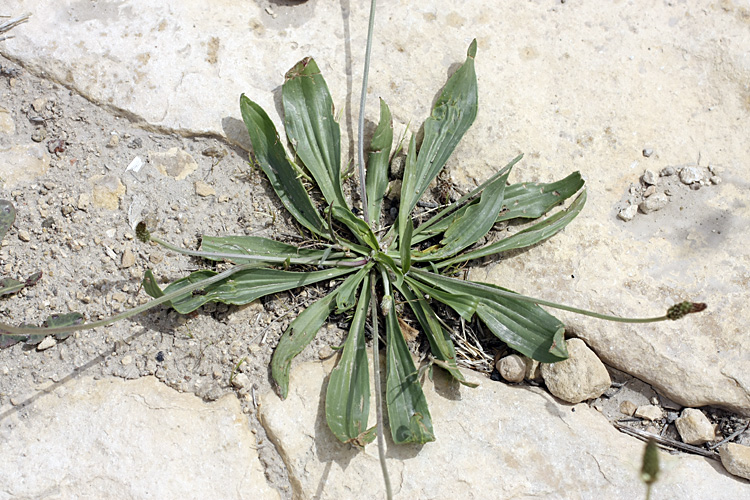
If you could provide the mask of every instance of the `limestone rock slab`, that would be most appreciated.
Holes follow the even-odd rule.
[[[437,439],[423,446],[396,446],[387,438],[387,459],[396,498],[524,498],[581,499],[589,498],[628,499],[643,497],[646,489],[638,479],[643,443],[618,432],[599,413],[585,405],[563,405],[539,388],[521,387],[492,382],[471,372],[464,372],[468,379],[481,384],[476,390],[455,386],[437,372],[434,385],[426,380],[425,387]],[[259,417],[286,464],[296,497],[328,499],[348,498],[381,499],[384,494],[375,445],[368,445],[365,452],[359,452],[337,441],[325,423],[323,396],[327,377],[334,363],[305,363],[292,369],[289,397],[282,402],[273,392],[262,396]],[[742,497],[747,487],[704,458],[683,455],[667,458],[669,469],[654,487],[653,496],[690,499]]]
[[[23,498],[106,498],[118,499],[171,498],[197,499],[216,498],[279,499],[278,493],[267,485],[255,448],[256,442],[237,399],[232,394],[208,405],[192,395],[178,393],[150,377],[129,381],[114,379],[95,380],[81,376],[48,393],[42,393],[26,406],[6,408],[0,413],[0,471],[0,499]]]

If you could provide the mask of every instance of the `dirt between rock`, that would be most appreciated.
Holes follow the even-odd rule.
[[[91,322],[149,300],[139,286],[145,270],[152,269],[161,285],[182,277],[207,264],[136,240],[133,224],[146,217],[160,237],[195,250],[201,235],[247,234],[295,241],[300,236],[260,171],[248,164],[247,152],[215,137],[183,137],[148,128],[148,124],[132,123],[117,110],[96,106],[79,95],[41,76],[31,75],[12,61],[0,57],[0,101],[14,123],[15,130],[0,134],[0,151],[15,146],[41,146],[49,157],[49,169],[35,180],[0,189],[0,198],[11,200],[17,209],[17,220],[0,245],[1,276],[22,279],[40,270],[44,273],[38,284],[0,300],[0,318],[5,323],[39,325],[49,314],[79,311]],[[242,307],[210,304],[185,317],[163,306],[105,328],[80,332],[44,351],[21,343],[0,351],[0,408],[17,407],[18,412],[35,392],[79,375],[133,379],[151,374],[177,391],[193,393],[206,400],[215,400],[228,392],[236,392],[259,442],[259,454],[270,484],[291,499],[290,484],[281,458],[268,440],[256,414],[256,395],[272,389],[268,367],[274,346],[291,320],[322,292],[313,287],[279,294]],[[318,359],[343,342],[347,318],[335,318],[299,357],[299,361]],[[629,381],[623,395],[648,401],[657,396],[648,385],[620,373],[614,381]],[[591,403],[612,420],[624,417],[615,410],[621,398],[605,397]],[[173,163],[165,175],[154,166],[156,155],[166,153]],[[94,195],[94,186],[111,188],[103,199]],[[96,205],[114,203],[113,210]],[[181,178],[180,171],[196,170]]]

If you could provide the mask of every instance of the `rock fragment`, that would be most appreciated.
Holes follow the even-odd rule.
[[[89,181],[92,186],[92,198],[94,206],[111,210],[117,210],[119,207],[120,199],[126,194],[126,189],[118,177],[109,173],[108,175],[97,175],[90,178]]]
[[[634,416],[640,418],[651,421],[659,420],[663,417],[663,413],[662,409],[658,406],[654,405],[643,405],[638,407],[634,413]]]
[[[687,408],[682,411],[681,415],[675,422],[676,427],[683,441],[688,444],[695,445],[701,445],[715,439],[715,430],[713,425],[701,410],[691,408]]]
[[[638,205],[629,205],[618,212],[618,218],[622,220],[627,222],[632,220],[636,216],[638,209]]]
[[[149,151],[149,157],[150,161],[162,174],[173,178],[176,180],[182,180],[192,173],[198,168],[198,164],[189,153],[174,147],[165,152],[157,152]]]
[[[197,195],[203,197],[214,196],[216,195],[216,191],[214,187],[203,181],[196,181],[194,184],[195,192]]]
[[[496,368],[504,380],[513,383],[521,382],[524,378],[526,371],[526,364],[521,356],[514,354],[500,358],[496,364]]]
[[[644,214],[648,214],[662,209],[667,205],[669,200],[667,196],[663,193],[657,193],[651,196],[650,196],[638,205],[638,207]]]
[[[651,186],[656,185],[658,182],[658,177],[657,173],[650,169],[646,169],[642,177],[644,184]]]
[[[685,167],[680,170],[679,174],[680,180],[683,184],[690,185],[699,182],[703,179],[703,175],[698,167]]]
[[[624,400],[620,405],[619,409],[620,413],[628,416],[632,416],[636,411],[637,407],[632,401],[628,400]]]
[[[123,252],[121,257],[121,261],[120,268],[125,269],[132,267],[135,263],[136,259],[134,253],[127,247]]]
[[[570,357],[566,360],[551,364],[542,364],[542,375],[549,390],[554,396],[574,404],[601,396],[611,385],[611,380],[607,369],[592,350],[580,339],[568,339],[567,346]]]
[[[46,336],[37,346],[36,349],[39,351],[43,351],[53,347],[57,344],[57,342],[54,337],[50,336]]]

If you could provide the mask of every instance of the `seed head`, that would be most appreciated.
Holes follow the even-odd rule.
[[[699,303],[684,301],[673,306],[669,308],[666,315],[668,319],[672,320],[676,320],[682,318],[688,314],[700,312],[707,308],[707,303]]]

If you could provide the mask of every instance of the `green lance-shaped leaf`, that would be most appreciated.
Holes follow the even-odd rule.
[[[328,87],[315,61],[308,57],[299,62],[287,72],[282,90],[286,133],[299,158],[313,177],[328,203],[334,205],[346,206],[341,184],[340,159],[340,128],[334,117],[334,106]]]
[[[389,158],[393,142],[393,127],[391,113],[385,101],[380,99],[380,119],[371,141],[368,157],[366,177],[366,189],[368,204],[368,213],[373,227],[377,227],[381,212],[382,202],[388,183]]]
[[[371,262],[364,266],[355,274],[349,277],[341,284],[337,290],[336,307],[337,314],[340,314],[352,308],[357,301],[357,297],[356,293],[359,285],[375,263]]]
[[[546,213],[552,208],[560,204],[580,190],[584,183],[579,173],[575,172],[564,179],[549,184],[535,183],[523,183],[513,184],[505,188],[503,209],[498,215],[496,222],[520,218],[527,218],[531,219],[540,217]],[[460,200],[454,204],[456,208],[452,210],[448,209],[441,211],[416,229],[413,243],[418,243],[445,232],[458,218],[462,217],[471,204],[477,203],[479,200],[472,200],[468,205],[460,206]],[[520,155],[504,168],[510,168],[522,157]],[[502,170],[493,176],[495,178],[503,173]],[[462,198],[472,198],[468,194]],[[480,192],[479,188],[471,192]]]
[[[36,284],[42,276],[42,271],[38,271],[31,275],[23,282],[9,278],[0,279],[0,296],[15,293],[23,289],[24,288],[32,286]]]
[[[404,176],[401,197],[401,207],[400,224],[410,215],[412,210],[430,183],[442,169],[458,143],[475,119],[478,105],[476,76],[474,66],[477,45],[475,39],[468,48],[466,61],[448,80],[429,117],[424,123],[424,136],[416,162],[416,171],[413,177]]]
[[[554,183],[517,183],[506,187],[505,194],[506,210],[498,215],[497,222],[519,218],[539,218],[552,208],[572,196],[584,186],[584,181],[577,171]]]
[[[245,253],[257,256],[267,256],[279,258],[307,258],[321,260],[325,255],[325,250],[305,249],[266,238],[255,236],[232,236],[219,237],[203,236],[201,248],[206,253],[240,254]],[[231,261],[239,264],[251,261],[233,257]],[[205,257],[210,260],[225,260],[221,258]]]
[[[240,98],[241,113],[250,137],[253,148],[254,156],[268,178],[274,190],[286,208],[295,218],[298,222],[315,234],[328,238],[328,229],[298,177],[298,172],[287,156],[274,125],[263,109],[243,94]]]
[[[368,421],[370,397],[370,386],[368,362],[365,339],[365,326],[370,298],[370,278],[367,274],[361,282],[362,286],[354,317],[339,362],[331,373],[326,392],[326,417],[328,426],[340,441],[354,444],[363,447],[375,438],[374,428],[368,428]]]
[[[438,268],[495,254],[514,249],[525,248],[551,237],[569,224],[581,211],[586,201],[586,191],[583,191],[567,209],[558,212],[546,219],[513,235],[491,244],[457,256],[451,259],[439,263]]]
[[[55,314],[47,317],[43,323],[41,328],[52,328],[78,325],[84,322],[84,317],[79,313],[74,312],[63,314]],[[9,347],[19,342],[24,342],[28,345],[37,345],[49,335],[46,333],[18,335],[5,333],[1,328],[0,333],[4,333],[0,338],[0,349]],[[54,334],[55,339],[59,341],[65,340],[72,332],[58,333]],[[22,327],[35,328],[34,326],[26,325],[21,325]]]
[[[413,270],[412,275],[421,281],[449,293],[471,295],[479,301],[476,310],[477,315],[493,333],[515,350],[540,362],[551,363],[566,359],[568,355],[564,340],[564,325],[556,318],[537,305],[507,296],[515,292],[490,284],[459,280],[419,270]],[[449,300],[443,303],[453,307]],[[434,298],[442,301],[440,295]]]
[[[336,292],[333,292],[309,306],[293,320],[280,339],[272,357],[271,366],[272,376],[279,388],[281,398],[285,399],[288,394],[289,375],[292,361],[312,340],[333,310],[335,303]]]
[[[418,320],[430,344],[432,355],[442,363],[438,365],[447,371],[462,384],[471,387],[477,387],[475,383],[468,382],[458,368],[456,361],[455,349],[449,332],[443,325],[437,314],[433,311],[428,302],[421,295],[420,290],[413,290],[407,285],[397,287],[408,303]]]
[[[177,311],[182,314],[190,313],[208,302],[218,302],[237,305],[245,304],[264,296],[326,280],[332,279],[354,271],[354,268],[335,268],[318,271],[306,272],[295,272],[261,268],[240,271],[225,279],[205,287],[200,294],[193,293],[176,300],[171,300],[171,306]],[[144,290],[153,297],[157,298],[163,295],[216,275],[216,271],[202,270],[192,273],[188,276],[172,283],[163,290],[157,291],[154,287],[159,288],[153,279],[153,275],[147,274],[143,281]]]
[[[332,214],[336,219],[345,224],[361,243],[374,250],[378,250],[379,246],[378,241],[371,229],[365,222],[354,215],[348,207],[335,204],[331,206]]]
[[[435,439],[431,418],[424,393],[419,382],[418,373],[397,320],[395,309],[391,307],[386,317],[386,333],[387,337],[386,356],[386,400],[390,427],[393,440],[395,444],[412,443],[424,444]]]
[[[497,178],[484,189],[478,202],[468,206],[462,215],[456,219],[446,232],[441,242],[442,248],[414,259],[418,261],[429,260],[433,261],[451,256],[472,245],[487,234],[494,224],[497,214],[503,206],[505,185],[510,172],[510,168],[505,174]]]
[[[76,325],[83,323],[84,319],[83,315],[77,312],[70,312],[72,313],[59,314],[55,314],[48,317],[43,324],[43,328],[49,328],[64,327]],[[66,339],[73,332],[68,332],[66,333],[59,333],[55,334],[55,337],[58,341]]]
[[[405,247],[410,251],[411,243],[411,235],[407,238],[407,231],[413,234],[413,225],[410,212],[411,208],[407,210],[407,206],[404,202],[404,193],[403,186],[416,184],[418,175],[416,168],[417,157],[415,137],[412,135],[409,142],[405,162],[402,184],[400,208],[398,218],[398,247],[401,249]],[[408,229],[409,225],[412,226],[411,230]]]
[[[413,234],[413,221],[407,217],[403,223],[403,230],[401,231],[400,244],[400,254],[403,272],[404,275],[409,272],[411,265],[412,255],[411,242]]]
[[[2,240],[9,229],[13,224],[15,220],[16,212],[14,205],[10,201],[6,200],[0,200],[0,241]]]
[[[453,309],[466,321],[470,321],[475,313],[479,302],[479,298],[469,293],[462,293],[454,291],[445,291],[414,279],[410,277],[406,277],[406,281],[413,290],[418,293],[424,298],[433,298],[447,305]]]

